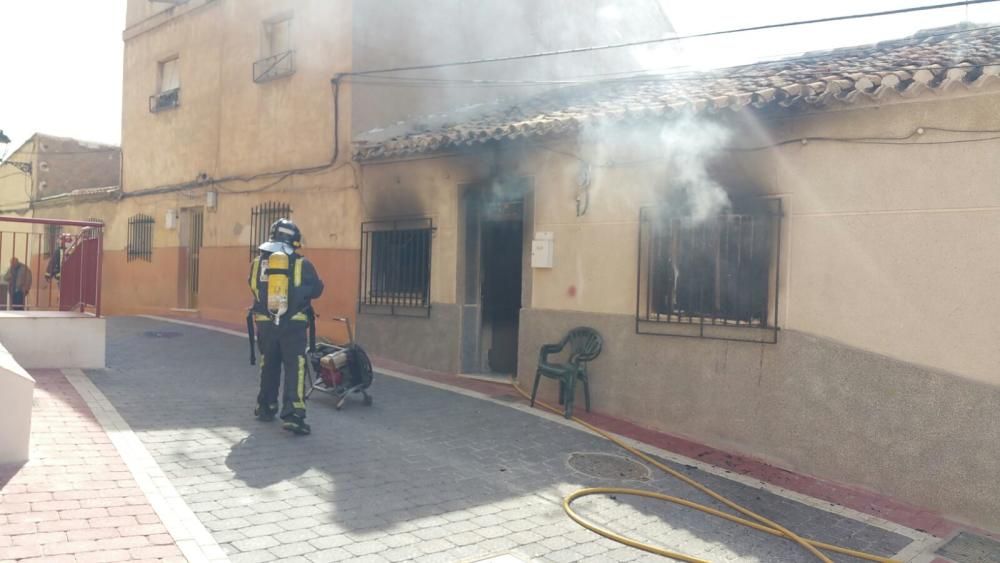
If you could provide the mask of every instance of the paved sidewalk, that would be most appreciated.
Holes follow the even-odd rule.
[[[107,434],[69,381],[58,371],[33,371],[36,382],[32,423],[30,462],[22,467],[0,467],[0,561],[92,562],[103,563],[118,561],[184,561],[180,551],[129,471]]]
[[[143,319],[110,319],[110,369],[88,373],[144,444],[177,491],[234,561],[470,561],[509,553],[520,560],[569,561],[623,561],[659,559],[598,537],[574,524],[561,512],[561,497],[578,487],[601,485],[636,486],[712,503],[670,477],[639,472],[630,482],[619,474],[596,477],[571,468],[567,461],[575,454],[621,454],[611,443],[560,423],[498,404],[392,377],[376,376],[374,407],[367,408],[354,401],[337,413],[327,397],[314,396],[308,409],[314,435],[300,439],[250,417],[257,386],[255,370],[245,363],[247,340],[207,330]],[[635,499],[588,498],[578,502],[581,514],[638,538],[716,561],[811,561],[808,555],[791,543],[667,504]],[[678,469],[808,537],[889,556],[902,551],[912,556],[920,534],[898,527],[870,524],[685,465],[674,464]]]

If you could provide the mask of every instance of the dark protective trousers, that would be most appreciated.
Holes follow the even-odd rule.
[[[286,321],[277,327],[271,322],[257,322],[257,329],[260,358],[260,391],[258,397],[258,405],[277,412],[278,394],[283,366],[285,375],[280,416],[283,420],[293,415],[305,418],[304,392],[307,374],[305,353],[307,346],[307,321]]]

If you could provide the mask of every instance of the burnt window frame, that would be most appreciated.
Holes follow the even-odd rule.
[[[140,260],[152,263],[153,245],[155,219],[149,215],[138,213],[128,218],[126,257],[128,262],[132,262]]]
[[[429,317],[431,306],[431,281],[433,237],[435,229],[432,218],[423,218],[370,221],[362,222],[359,276],[358,313],[406,316]]]
[[[671,214],[669,208],[663,205],[640,207],[636,294],[635,333],[775,344],[778,337],[778,301],[780,289],[781,235],[782,203],[780,198],[761,197],[736,201],[732,211],[707,218],[697,224],[689,217]],[[694,284],[674,286],[673,260],[684,261],[683,267],[698,281]]]
[[[250,243],[249,250],[251,262],[257,255],[259,246],[268,240],[271,225],[280,218],[290,219],[293,212],[290,202],[266,201],[251,208],[250,217]]]

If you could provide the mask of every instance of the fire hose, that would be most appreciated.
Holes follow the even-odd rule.
[[[680,505],[766,533],[787,539],[801,546],[819,560],[825,563],[833,563],[821,550],[836,553],[879,563],[899,563],[897,560],[801,537],[783,526],[742,506],[624,442],[616,437],[574,416],[570,420],[606,439],[671,476],[679,480],[748,518],[742,518],[699,503],[677,497],[640,489],[613,487],[582,488],[563,498],[562,506],[567,515],[579,525],[613,541],[651,553],[691,563],[710,563],[705,560],[632,539],[587,520],[574,511],[571,504],[582,497],[596,495],[614,495],[637,496],[665,501]],[[536,399],[535,404],[560,416],[563,411]],[[511,381],[511,385],[523,397],[530,400],[530,396]]]

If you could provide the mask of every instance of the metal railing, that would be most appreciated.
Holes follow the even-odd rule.
[[[101,313],[101,295],[103,248],[103,223],[99,221],[88,221],[0,216],[0,264],[4,264],[3,275],[0,279],[0,310],[49,310],[91,312],[99,317]],[[58,230],[53,246],[46,249],[46,238]]]
[[[429,315],[430,295],[431,242],[434,222],[429,218],[368,222],[362,223],[361,250],[361,265],[359,273],[359,312],[396,314],[403,312],[407,314]]]
[[[640,210],[640,226],[636,304],[636,332],[641,333],[774,343],[777,339],[777,317],[780,216],[780,202],[774,199],[776,209],[748,214],[725,214],[696,222],[686,217],[669,216],[661,207],[646,207]]]
[[[295,51],[291,50],[264,58],[253,63],[253,79],[255,83],[260,83],[265,82],[293,74],[296,70],[295,63]]]
[[[166,91],[150,96],[149,101],[149,111],[154,113],[178,107],[180,103],[180,89],[176,88],[171,90]]]
[[[290,218],[293,210],[288,203],[269,201],[261,204],[252,208],[250,220],[250,256],[251,262],[257,255],[259,246],[268,240],[270,228],[273,223],[279,219],[284,218]]]

